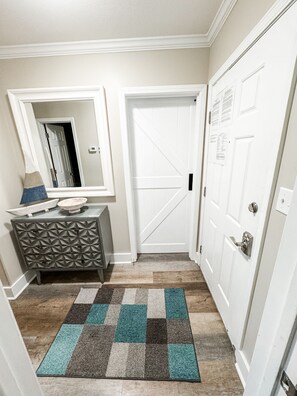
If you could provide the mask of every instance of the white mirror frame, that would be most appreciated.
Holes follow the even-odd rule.
[[[31,127],[25,105],[26,103],[45,102],[64,101],[91,100],[94,105],[96,123],[99,142],[101,150],[102,173],[104,182],[103,186],[51,188],[47,188],[48,198],[80,197],[84,196],[89,197],[114,196],[114,187],[108,125],[104,87],[100,86],[84,86],[82,87],[37,88],[35,89],[11,89],[7,91],[23,151],[29,153],[38,170],[39,168],[36,152],[33,141]]]

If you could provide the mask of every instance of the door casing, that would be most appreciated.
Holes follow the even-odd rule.
[[[164,98],[185,97],[197,96],[196,110],[195,146],[197,147],[197,158],[194,165],[193,194],[191,205],[191,217],[189,247],[189,257],[193,260],[197,262],[197,242],[200,204],[201,190],[201,179],[203,158],[204,134],[207,86],[205,83],[200,85],[157,86],[149,87],[141,87],[125,88],[120,91],[120,103],[121,125],[125,179],[128,217],[130,240],[132,263],[137,260],[137,251],[135,210],[132,177],[131,148],[130,145],[130,134],[128,122],[128,99]]]

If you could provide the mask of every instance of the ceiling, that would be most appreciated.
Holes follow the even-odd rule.
[[[5,46],[29,44],[37,44],[97,40],[137,38],[184,35],[207,35],[220,7],[227,0],[21,0],[0,0],[0,46]]]

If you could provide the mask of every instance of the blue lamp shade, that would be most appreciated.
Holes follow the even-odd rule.
[[[23,194],[21,199],[20,204],[27,204],[38,201],[47,199],[48,197],[47,193],[40,174],[38,171],[34,171],[36,172],[29,173],[25,173],[24,186]]]

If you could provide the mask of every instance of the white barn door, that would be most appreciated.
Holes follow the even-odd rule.
[[[140,253],[154,253],[189,252],[189,225],[190,207],[189,174],[193,172],[194,135],[196,107],[195,97],[178,98],[158,98],[134,99],[129,101],[128,113],[132,170],[132,176],[135,211],[137,250]]]
[[[211,99],[212,119],[208,137],[207,174],[206,184],[207,188],[202,239],[203,251],[201,261],[202,270],[234,346],[240,349],[260,251],[261,242],[265,228],[265,222],[282,133],[296,57],[297,29],[297,9],[295,4],[218,82],[213,86]],[[233,242],[241,242],[244,231],[250,232],[254,239],[250,258]],[[251,203],[256,203],[259,210],[251,208]]]

